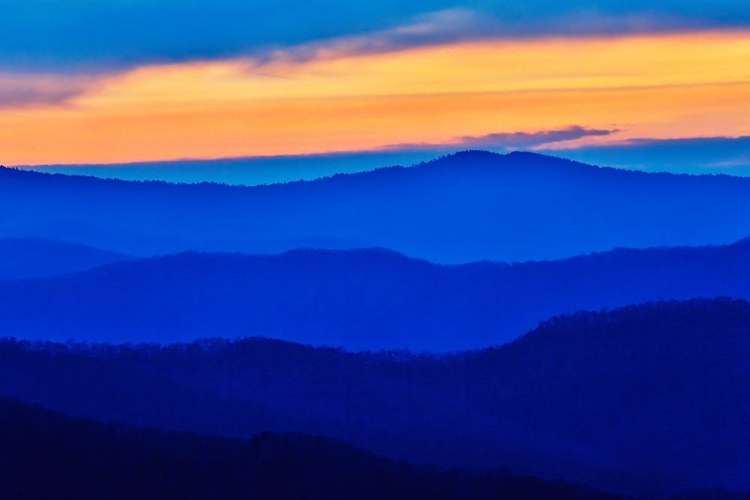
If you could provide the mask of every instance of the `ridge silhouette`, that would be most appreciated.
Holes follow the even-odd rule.
[[[0,398],[0,462],[3,466],[3,480],[0,484],[0,498],[22,498],[30,500],[67,497],[81,500],[109,498],[169,499],[181,500],[214,498],[305,499],[486,499],[501,497],[510,499],[547,498],[586,500],[616,500],[622,497],[588,491],[570,484],[513,476],[505,472],[444,470],[395,462],[335,440],[310,435],[261,433],[246,441],[142,429],[73,418],[38,407]]]
[[[0,240],[0,280],[42,278],[77,272],[128,259],[127,256],[82,245],[64,242],[34,238],[6,238]]]
[[[271,253],[302,247],[334,248],[383,247],[439,263],[462,263],[481,260],[510,262],[555,259],[620,247],[689,246],[729,243],[750,234],[750,179],[716,175],[696,176],[649,173],[602,168],[531,153],[498,154],[472,151],[448,156],[407,168],[393,167],[355,174],[341,174],[318,180],[250,187],[203,184],[180,185],[161,182],[133,182],[0,169],[0,236],[28,236],[66,240],[128,254],[146,256],[190,250]]]
[[[262,336],[318,345],[341,346],[351,350],[406,349],[437,352],[480,348],[512,341],[550,316],[658,300],[724,296],[750,299],[750,239],[726,246],[686,248],[622,249],[559,261],[531,262],[510,265],[484,262],[453,266],[436,265],[380,248],[344,251],[300,249],[277,255],[186,253],[148,259],[121,261],[90,270],[52,278],[0,283],[0,330],[18,338],[107,342],[175,342],[215,336],[229,337]]]
[[[308,433],[337,438],[395,459],[453,467],[507,468],[510,472],[551,479],[558,478],[602,490],[651,497],[716,488],[749,491],[750,437],[747,432],[750,404],[747,392],[750,382],[750,303],[722,298],[646,304],[604,312],[583,312],[546,321],[531,333],[506,346],[441,356],[419,355],[406,352],[355,353],[262,339],[232,341],[217,339],[170,346],[36,343],[7,340],[0,342],[0,393],[76,415],[171,430],[246,438],[263,431]]]

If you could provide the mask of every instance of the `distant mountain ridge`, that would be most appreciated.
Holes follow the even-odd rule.
[[[352,350],[402,349],[440,351],[481,348],[512,341],[552,315],[619,307],[649,301],[724,296],[750,299],[750,239],[726,246],[688,248],[622,249],[559,261],[521,263],[512,265],[484,262],[455,266],[436,265],[383,249],[339,251],[327,250],[296,250],[278,255],[188,253],[118,263],[61,277],[0,283],[0,332],[31,339],[131,342],[175,342],[215,336],[229,337],[262,336],[318,345],[339,346]]]
[[[652,497],[720,487],[736,491],[749,491],[750,425],[750,304],[742,300],[719,299],[645,304],[609,311],[554,318],[520,339],[503,347],[438,357],[395,352],[355,354],[270,340],[206,341],[166,346],[30,343],[11,340],[0,342],[0,395],[19,398],[72,414],[173,430],[246,437],[262,431],[301,432],[333,437],[397,459],[448,466],[508,468],[511,472],[567,480],[599,489]]]
[[[656,174],[596,167],[531,153],[494,154],[485,152],[463,152],[409,168],[393,167],[355,174],[338,175],[314,181],[251,187],[233,187],[213,184],[175,185],[162,182],[130,182],[0,169],[0,236],[29,236],[67,240],[124,253],[146,256],[190,250],[274,253],[303,246],[345,249],[366,246],[388,247],[410,256],[441,263],[462,263],[481,260],[509,262],[556,259],[620,247],[642,248],[660,246],[725,244],[750,234],[750,178]]]
[[[131,257],[111,252],[73,243],[33,238],[6,238],[0,240],[0,280],[42,278],[81,271],[128,259]]]

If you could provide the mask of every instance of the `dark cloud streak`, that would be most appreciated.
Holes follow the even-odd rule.
[[[268,57],[274,54],[305,59],[329,47],[357,52],[389,51],[419,45],[489,37],[512,38],[546,35],[601,35],[694,29],[750,27],[750,3],[731,0],[716,0],[712,2],[688,2],[673,0],[575,0],[568,2],[545,0],[429,0],[362,2],[347,0],[277,0],[273,2],[254,0],[119,0],[108,2],[85,0],[0,0],[2,39],[0,43],[0,70],[74,72],[112,71],[147,63],[163,63],[237,56]]]
[[[618,130],[591,129],[579,126],[573,126],[565,129],[529,133],[523,132],[490,134],[485,136],[475,137],[468,136],[460,138],[457,142],[458,145],[469,147],[492,147],[519,148],[532,148],[555,143],[579,139],[584,137],[597,136],[606,136],[617,132]]]
[[[87,77],[36,75],[27,75],[0,75],[0,108],[15,108],[39,105],[61,105],[66,103],[71,99],[86,92],[94,80]]]
[[[607,136],[618,132],[618,130],[591,129],[580,126],[572,126],[564,129],[533,132],[496,133],[481,136],[465,136],[441,143],[398,144],[385,147],[384,150],[395,151],[426,150],[424,149],[453,151],[457,149],[487,149],[508,151],[522,149],[532,149],[557,143],[579,139],[584,137],[599,136]]]

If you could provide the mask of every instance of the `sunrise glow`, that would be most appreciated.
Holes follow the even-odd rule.
[[[39,93],[71,93],[64,98],[5,107],[0,115],[0,146],[3,164],[94,163],[263,155],[300,154],[453,144],[460,146],[463,138],[505,133],[533,133],[576,127],[610,131],[606,134],[571,139],[566,145],[621,142],[636,138],[734,137],[746,133],[750,111],[750,31],[712,31],[695,33],[470,41],[370,53],[350,52],[345,41],[300,61],[291,50],[276,52],[268,61],[250,57],[144,66],[76,81],[72,76],[5,75],[6,80],[34,82]]]

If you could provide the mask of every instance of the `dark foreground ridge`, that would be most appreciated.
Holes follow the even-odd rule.
[[[750,234],[750,179],[721,176],[696,176],[657,174],[602,168],[531,153],[495,154],[475,151],[456,154],[410,168],[394,167],[306,182],[250,187],[233,187],[215,184],[178,185],[161,182],[131,182],[0,169],[0,236],[30,236],[71,241],[128,254],[147,256],[191,250],[266,253],[304,247],[330,248],[383,247],[438,263],[462,263],[483,260],[507,262],[564,258],[614,248],[725,244]]]
[[[261,339],[204,341],[170,346],[30,343],[7,340],[0,344],[0,393],[71,414],[162,429],[247,438],[259,432],[299,432],[337,438],[391,458],[450,467],[506,468],[513,473],[568,481],[600,490],[647,496],[717,488],[750,492],[750,397],[750,304],[741,300],[718,299],[646,304],[608,312],[584,313],[552,319],[517,341],[503,347],[439,357],[393,352],[351,354],[343,351]]]
[[[617,500],[622,497],[591,492],[568,484],[515,476],[502,472],[467,472],[415,466],[396,462],[337,441],[308,435],[263,433],[245,441],[150,430],[141,430],[122,425],[107,425],[91,420],[75,419],[34,406],[0,397],[0,500],[46,500],[55,499],[97,500],[106,499],[174,500],[207,499],[436,499],[503,499]]]

